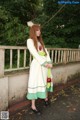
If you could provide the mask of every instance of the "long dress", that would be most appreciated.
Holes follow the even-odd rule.
[[[30,100],[35,99],[42,98],[40,99],[45,99],[47,96],[47,91],[52,92],[53,92],[53,83],[52,81],[49,83],[50,85],[50,89],[47,89],[47,83],[48,71],[52,72],[49,70],[51,69],[49,69],[43,65],[45,65],[45,63],[52,63],[51,59],[50,58],[49,54],[46,48],[45,48],[47,55],[46,57],[44,54],[43,48],[41,48],[41,46],[40,42],[37,42],[38,46],[38,52],[35,47],[32,39],[30,37],[27,41],[27,47],[30,53],[33,57],[33,60],[31,61],[29,73],[28,86],[28,91],[26,97],[26,98]],[[51,78],[51,81],[53,77],[52,74],[52,73],[49,74]]]

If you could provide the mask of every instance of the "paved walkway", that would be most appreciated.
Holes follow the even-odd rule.
[[[51,105],[47,107],[44,106],[43,101],[40,102],[42,103],[36,105],[42,110],[42,115],[40,116],[36,115],[28,108],[22,110],[14,115],[10,117],[10,120],[80,120],[80,85],[79,83],[74,86],[73,85],[69,88],[67,90],[63,90],[58,93],[57,97],[52,96],[51,101]]]

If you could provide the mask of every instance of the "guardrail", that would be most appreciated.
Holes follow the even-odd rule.
[[[30,55],[27,50],[28,50],[27,47],[17,46],[0,46],[0,76],[5,75],[3,74],[7,71],[12,71],[16,70],[27,69],[29,68],[29,64],[31,63],[32,59],[31,53]],[[65,64],[67,63],[80,61],[80,49],[76,49],[60,48],[47,48],[50,55],[51,59],[54,65],[55,64],[61,64],[61,63]],[[13,63],[15,60],[16,64],[14,67]],[[23,63],[21,67],[20,62],[20,61]],[[8,59],[7,61],[6,63],[6,59]],[[14,60],[15,55],[16,57]],[[26,62],[27,60],[27,64]],[[7,66],[9,67],[6,67]]]

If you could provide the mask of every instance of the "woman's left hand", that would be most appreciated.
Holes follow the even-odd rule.
[[[50,64],[50,68],[54,67],[52,66],[54,65]]]
[[[53,67],[52,64],[48,64],[48,68],[52,68]]]

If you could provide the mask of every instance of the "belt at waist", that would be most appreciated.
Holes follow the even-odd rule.
[[[45,52],[43,51],[38,51],[38,54],[42,56],[45,56]],[[33,58],[35,58],[34,55]]]

